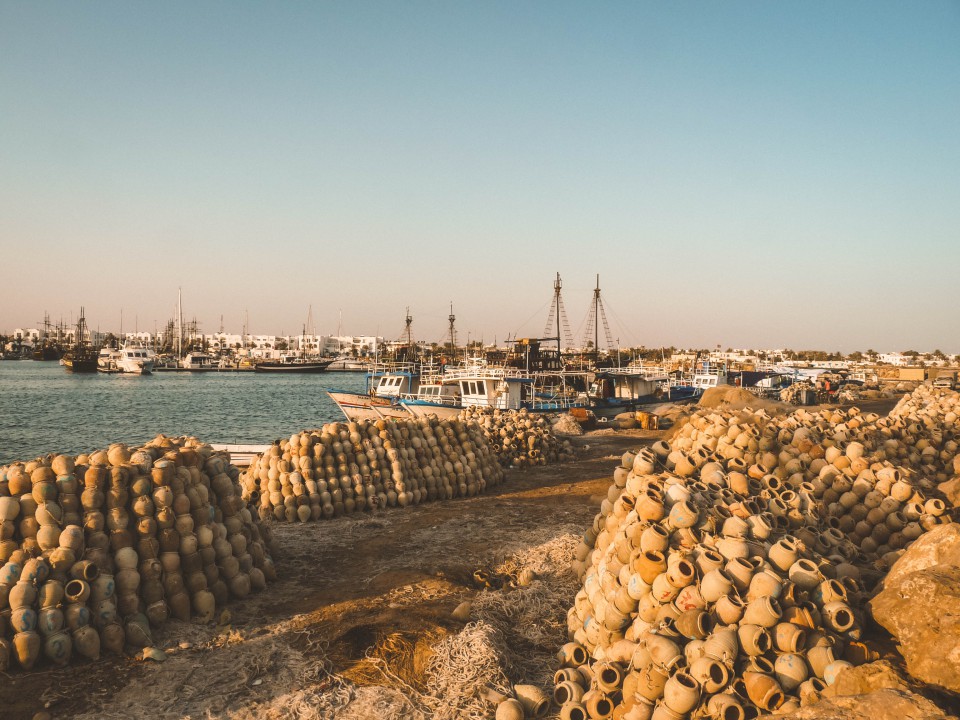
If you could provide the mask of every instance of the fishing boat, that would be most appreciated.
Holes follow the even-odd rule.
[[[262,373],[287,373],[314,374],[324,372],[334,359],[322,359],[317,355],[308,356],[305,351],[307,325],[305,325],[300,339],[298,352],[282,354],[278,361],[265,361],[255,364],[254,371]],[[308,325],[311,321],[312,315],[312,306],[308,314]]]
[[[282,354],[278,361],[266,361],[258,363],[254,366],[255,372],[264,373],[323,373],[333,361],[332,359],[323,359],[311,360],[299,355]]]
[[[63,359],[65,368],[72,373],[97,373],[98,361],[98,354],[85,340],[87,331],[83,308],[82,307],[76,328],[75,342],[73,347],[65,354]]]
[[[395,418],[409,419],[413,416],[400,402],[401,396],[419,393],[422,373],[431,378],[438,372],[433,365],[423,362],[419,356],[416,344],[413,340],[412,326],[413,318],[407,307],[403,335],[404,344],[397,348],[391,360],[382,361],[376,356],[366,375],[366,392],[354,392],[327,388],[328,395],[349,420]]]
[[[418,363],[385,363],[376,365],[367,373],[366,382],[367,392],[354,392],[332,389],[326,389],[328,395],[350,421],[370,419],[397,418],[409,419],[412,415],[400,402],[400,396],[419,393],[421,368]]]

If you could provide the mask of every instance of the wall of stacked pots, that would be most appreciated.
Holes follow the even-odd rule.
[[[269,451],[256,457],[241,477],[242,497],[257,509],[261,518],[292,522],[303,522],[369,510],[477,495],[501,483],[504,475],[491,447],[476,424],[457,420],[441,421],[434,418],[413,420],[384,420],[326,424],[320,430],[304,431],[272,446]]]
[[[891,565],[916,538],[951,518],[946,506],[935,494],[936,485],[957,473],[959,395],[923,387],[903,399],[886,419],[854,410],[799,411],[773,419],[762,412],[701,410],[672,439],[624,456],[592,527],[585,534],[575,563],[583,583],[568,614],[569,643],[561,649],[554,697],[565,719],[621,717],[625,720],[666,719],[706,716],[734,720],[811,704],[842,670],[877,657],[862,640],[866,622],[864,603]]]
[[[152,630],[170,619],[210,621],[226,602],[263,589],[276,575],[271,555],[271,533],[247,508],[240,496],[236,470],[227,457],[195,439],[159,437],[136,450],[120,444],[81,456],[55,455],[0,467],[0,672],[18,667],[29,670],[39,663],[65,665],[75,658],[97,659],[101,654],[130,652],[153,645]]]

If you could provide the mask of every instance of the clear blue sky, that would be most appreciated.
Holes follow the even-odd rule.
[[[0,331],[35,325],[45,311],[67,319],[83,304],[93,326],[129,329],[164,324],[183,286],[185,310],[211,332],[221,323],[239,333],[247,308],[253,333],[298,332],[311,303],[318,332],[334,332],[341,308],[345,332],[399,336],[408,304],[420,339],[441,340],[451,299],[462,339],[542,333],[556,270],[565,278],[564,298],[573,331],[581,327],[598,271],[614,331],[622,344],[960,350],[960,2],[485,3],[12,2],[0,0]]]

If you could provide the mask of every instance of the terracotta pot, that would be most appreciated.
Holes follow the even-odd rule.
[[[22,668],[29,671],[33,667],[40,655],[42,644],[42,639],[36,631],[20,632],[15,635],[12,641],[14,652],[18,661]]]
[[[560,706],[570,703],[579,703],[585,691],[583,687],[579,683],[568,680],[564,680],[556,685],[553,694],[553,698],[557,705]]]
[[[802,683],[808,679],[809,673],[809,668],[802,655],[794,653],[784,653],[777,656],[775,663],[775,676],[785,692],[791,693]]]
[[[583,695],[582,703],[586,709],[589,716],[592,720],[605,720],[613,715],[614,707],[614,703],[609,697],[598,690],[590,690]]]
[[[624,674],[624,670],[622,666],[614,662],[597,663],[594,667],[594,677],[597,688],[603,693],[609,695],[619,690],[623,682]]]
[[[762,597],[748,603],[743,618],[743,623],[754,624],[766,628],[774,627],[780,621],[782,614],[782,610],[778,602],[773,597]]]
[[[733,591],[734,587],[733,581],[725,571],[720,569],[716,569],[708,573],[701,579],[700,586],[700,594],[707,603],[715,603],[722,597],[728,595]]]
[[[739,596],[730,594],[721,597],[716,601],[713,610],[719,621],[725,625],[732,625],[740,621],[745,610],[746,606]]]
[[[772,711],[777,709],[783,704],[785,699],[783,691],[776,679],[770,675],[748,671],[743,674],[743,678],[749,698],[758,707],[764,710]]]
[[[742,649],[748,656],[759,656],[764,654],[771,649],[771,639],[769,634],[765,628],[757,625],[744,623],[737,628],[737,636]]]
[[[587,651],[580,643],[568,642],[561,647],[557,657],[561,664],[568,667],[576,667],[585,664],[588,659]]]
[[[699,657],[691,663],[688,671],[700,684],[703,691],[706,695],[712,695],[723,689],[730,680],[730,671],[727,666],[709,657]]]
[[[707,704],[707,711],[712,719],[719,720],[745,720],[745,715],[744,710],[742,706],[735,696],[725,693],[720,693],[712,696]]]
[[[680,634],[689,639],[702,639],[707,637],[708,631],[709,615],[701,609],[693,609],[684,612],[677,618],[675,625]]]
[[[68,664],[70,660],[72,652],[72,641],[68,632],[63,630],[59,630],[48,635],[43,643],[43,647],[44,655],[56,665],[60,666],[64,666]]]
[[[514,691],[523,711],[523,717],[532,718],[538,718],[544,716],[548,710],[550,705],[549,697],[539,688],[533,685],[520,684],[514,686]]]
[[[691,711],[699,702],[701,694],[701,687],[699,682],[689,673],[681,671],[672,676],[665,685],[663,702],[669,708],[680,715],[684,715]]]

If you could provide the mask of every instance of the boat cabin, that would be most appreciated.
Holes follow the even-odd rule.
[[[213,357],[208,354],[200,352],[190,352],[185,357],[182,364],[183,368],[195,370],[198,369],[208,369],[216,367]]]

